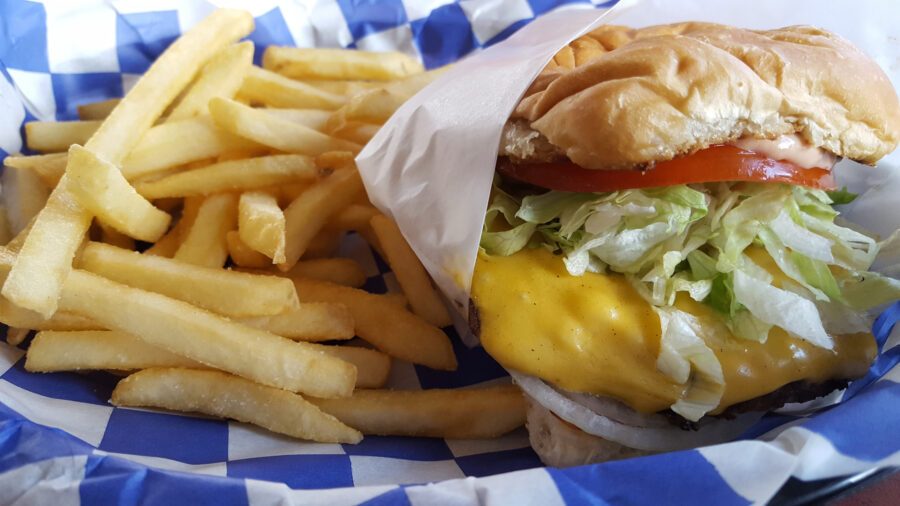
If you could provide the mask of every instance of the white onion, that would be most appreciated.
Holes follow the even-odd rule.
[[[762,413],[745,413],[732,420],[716,419],[709,418],[701,420],[699,429],[695,431],[685,430],[673,425],[666,426],[642,427],[619,423],[576,402],[555,390],[541,379],[510,370],[511,375],[516,383],[529,395],[556,415],[587,433],[604,438],[635,449],[657,452],[679,451],[733,440],[748,429],[760,419]]]

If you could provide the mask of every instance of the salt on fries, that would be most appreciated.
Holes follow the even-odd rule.
[[[395,224],[368,202],[353,157],[400,105],[443,71],[424,72],[420,64],[399,53],[268,48],[263,67],[252,66],[253,42],[236,42],[254,29],[251,16],[223,8],[190,30],[168,48],[124,98],[78,106],[80,122],[29,122],[27,145],[42,154],[7,157],[0,208],[0,320],[8,326],[7,343],[28,347],[25,369],[34,372],[108,370],[124,376],[112,394],[113,404],[196,412],[253,423],[279,433],[324,442],[357,443],[364,433],[446,437],[493,437],[524,423],[524,404],[516,387],[408,392],[376,391],[387,383],[393,360],[404,360],[438,369],[454,369],[457,364],[450,340],[440,328],[451,320],[437,291]],[[352,259],[330,258],[347,231],[355,231],[390,263],[405,294],[371,294],[359,289],[367,281],[365,270]]]

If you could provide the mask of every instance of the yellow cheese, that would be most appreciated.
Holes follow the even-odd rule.
[[[657,370],[656,363],[661,333],[659,319],[651,308],[621,275],[587,273],[582,276],[569,276],[560,257],[541,248],[526,249],[507,257],[479,254],[472,285],[472,298],[479,311],[481,341],[486,350],[503,366],[539,377],[568,390],[598,394],[618,398],[638,411],[648,413],[666,409],[683,395],[685,388]],[[707,343],[722,363],[725,381],[725,393],[718,409],[766,394],[790,382],[806,379],[816,382],[863,375],[874,358],[877,348],[871,334],[857,334],[835,337],[835,350],[826,350],[789,336],[782,329],[774,328],[765,344],[731,338],[727,331],[711,333],[729,337]],[[724,325],[712,309],[685,296],[678,296],[676,307],[693,314],[707,325]]]

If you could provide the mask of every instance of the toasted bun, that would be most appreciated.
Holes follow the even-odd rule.
[[[559,418],[525,393],[528,404],[526,422],[531,446],[545,465],[555,467],[569,467],[649,455],[650,452],[633,449],[620,444],[585,432]]]
[[[829,32],[803,25],[767,31],[756,31],[706,23],[683,23],[632,30],[621,27],[604,27],[578,39],[560,51],[533,84],[512,115],[512,119],[524,119],[575,163],[590,169],[642,168],[717,144],[744,137],[771,138],[795,132],[812,145],[847,158],[871,165],[895,148],[900,140],[900,106],[890,81],[878,65],[853,44]]]

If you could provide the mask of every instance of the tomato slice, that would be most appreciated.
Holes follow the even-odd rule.
[[[595,170],[585,169],[570,162],[519,164],[503,159],[498,165],[498,170],[505,175],[535,185],[549,189],[578,192],[605,192],[626,189],[658,187],[680,184],[731,181],[780,182],[826,190],[836,190],[837,186],[831,170],[824,168],[804,168],[786,160],[774,160],[763,155],[728,145],[717,145],[686,156],[659,163],[651,170]]]

